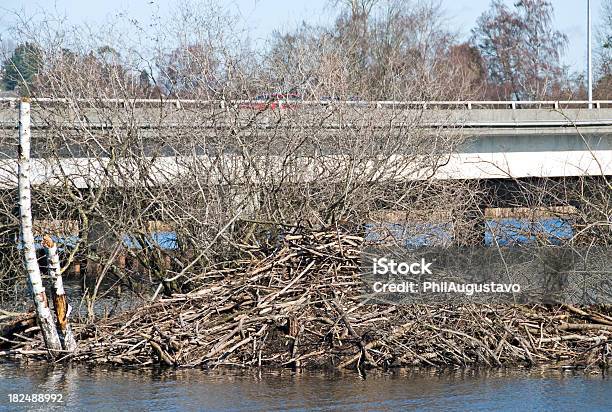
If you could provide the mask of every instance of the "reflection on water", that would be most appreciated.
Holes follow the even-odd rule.
[[[540,240],[551,244],[558,245],[562,244],[572,238],[574,234],[574,230],[570,221],[560,218],[550,218],[528,219],[507,218],[491,219],[487,219],[484,241],[486,246],[511,246],[525,244],[536,244]]]
[[[544,217],[533,219],[509,217],[511,218],[485,218],[484,245],[489,246],[513,246],[538,244],[538,242],[559,245],[564,243],[572,238],[574,234],[574,230],[570,221],[565,219],[553,217]],[[453,225],[449,223],[417,223],[413,222],[401,223],[382,222],[365,224],[365,241],[374,244],[396,243],[410,249],[435,246],[443,246],[450,245],[453,240]]]
[[[15,405],[8,404],[8,393],[63,393],[66,403],[62,405],[70,410],[348,410],[387,410],[410,409],[461,410],[608,410],[612,404],[612,382],[608,376],[546,370],[516,371],[479,371],[469,370],[441,373],[422,371],[371,374],[365,379],[354,373],[268,372],[257,371],[241,372],[232,371],[170,370],[164,371],[74,367],[51,367],[43,365],[19,365],[6,363],[0,365],[0,410],[13,410]],[[31,410],[34,405],[23,405]],[[41,410],[49,407],[39,405]]]

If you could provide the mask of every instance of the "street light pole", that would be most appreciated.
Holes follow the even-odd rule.
[[[587,0],[587,67],[588,89],[588,106],[590,110],[593,106],[592,85],[592,70],[591,33],[591,4],[590,0]]]

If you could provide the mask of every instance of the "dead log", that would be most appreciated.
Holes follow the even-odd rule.
[[[13,314],[0,317],[0,337],[7,340],[13,340],[16,334],[22,334],[27,330],[36,326],[36,314],[32,311],[31,313]],[[6,342],[0,341],[0,347],[5,346]]]
[[[49,273],[53,282],[52,287],[52,297],[54,304],[54,308],[56,316],[57,328],[59,334],[63,349],[69,352],[73,352],[77,346],[75,338],[68,320],[71,308],[67,300],[63,284],[62,273],[61,275],[59,256],[57,250],[57,246],[50,236],[45,235],[42,242],[44,248],[47,256],[47,262]]]

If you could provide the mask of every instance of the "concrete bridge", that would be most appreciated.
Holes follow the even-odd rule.
[[[34,184],[59,181],[66,176],[76,176],[73,182],[78,188],[94,184],[110,160],[102,141],[100,153],[93,157],[76,144],[59,152],[59,157],[49,157],[35,142],[54,128],[76,136],[87,131],[91,138],[114,129],[137,128],[144,141],[150,140],[143,153],[161,184],[179,175],[194,158],[209,171],[218,163],[228,166],[238,163],[239,155],[230,153],[217,154],[205,145],[194,152],[183,153],[163,138],[185,130],[209,137],[210,142],[222,134],[226,139],[234,134],[268,134],[282,130],[286,133],[315,133],[321,136],[333,136],[353,129],[357,138],[362,131],[387,133],[391,130],[405,130],[411,127],[431,133],[447,133],[463,142],[453,151],[441,155],[439,164],[430,170],[410,170],[393,176],[393,178],[420,179],[431,175],[435,179],[500,179],[546,177],[612,176],[612,101],[594,101],[591,109],[586,101],[486,102],[446,102],[382,101],[376,102],[302,101],[276,102],[277,109],[254,107],[250,101],[136,100],[105,99],[99,100],[37,99],[32,103],[32,121],[34,157],[33,172]],[[7,188],[16,186],[16,150],[18,119],[18,99],[2,99],[0,105],[0,186]],[[336,167],[349,159],[347,154],[335,152],[331,145],[328,152],[323,151],[315,164],[304,163],[306,180],[316,180],[323,169]],[[402,160],[411,154],[398,152],[391,156],[387,161]],[[282,153],[278,153],[276,160],[267,157],[266,164],[282,163]],[[130,159],[120,159],[130,171]],[[139,177],[137,173],[133,173],[135,185]]]

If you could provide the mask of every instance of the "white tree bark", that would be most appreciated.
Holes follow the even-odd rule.
[[[32,225],[31,192],[30,183],[31,179],[30,162],[30,102],[23,98],[19,110],[19,136],[18,159],[18,183],[21,237],[25,264],[41,331],[47,348],[53,356],[62,349],[61,344],[48,303],[43,284],[40,270],[37,261]]]
[[[53,282],[52,298],[54,303],[54,308],[56,316],[57,328],[63,349],[72,353],[76,348],[77,344],[68,319],[71,309],[68,303],[63,285],[63,281],[60,268],[59,256],[57,250],[57,246],[49,235],[45,235],[42,244],[46,252],[49,274]]]

